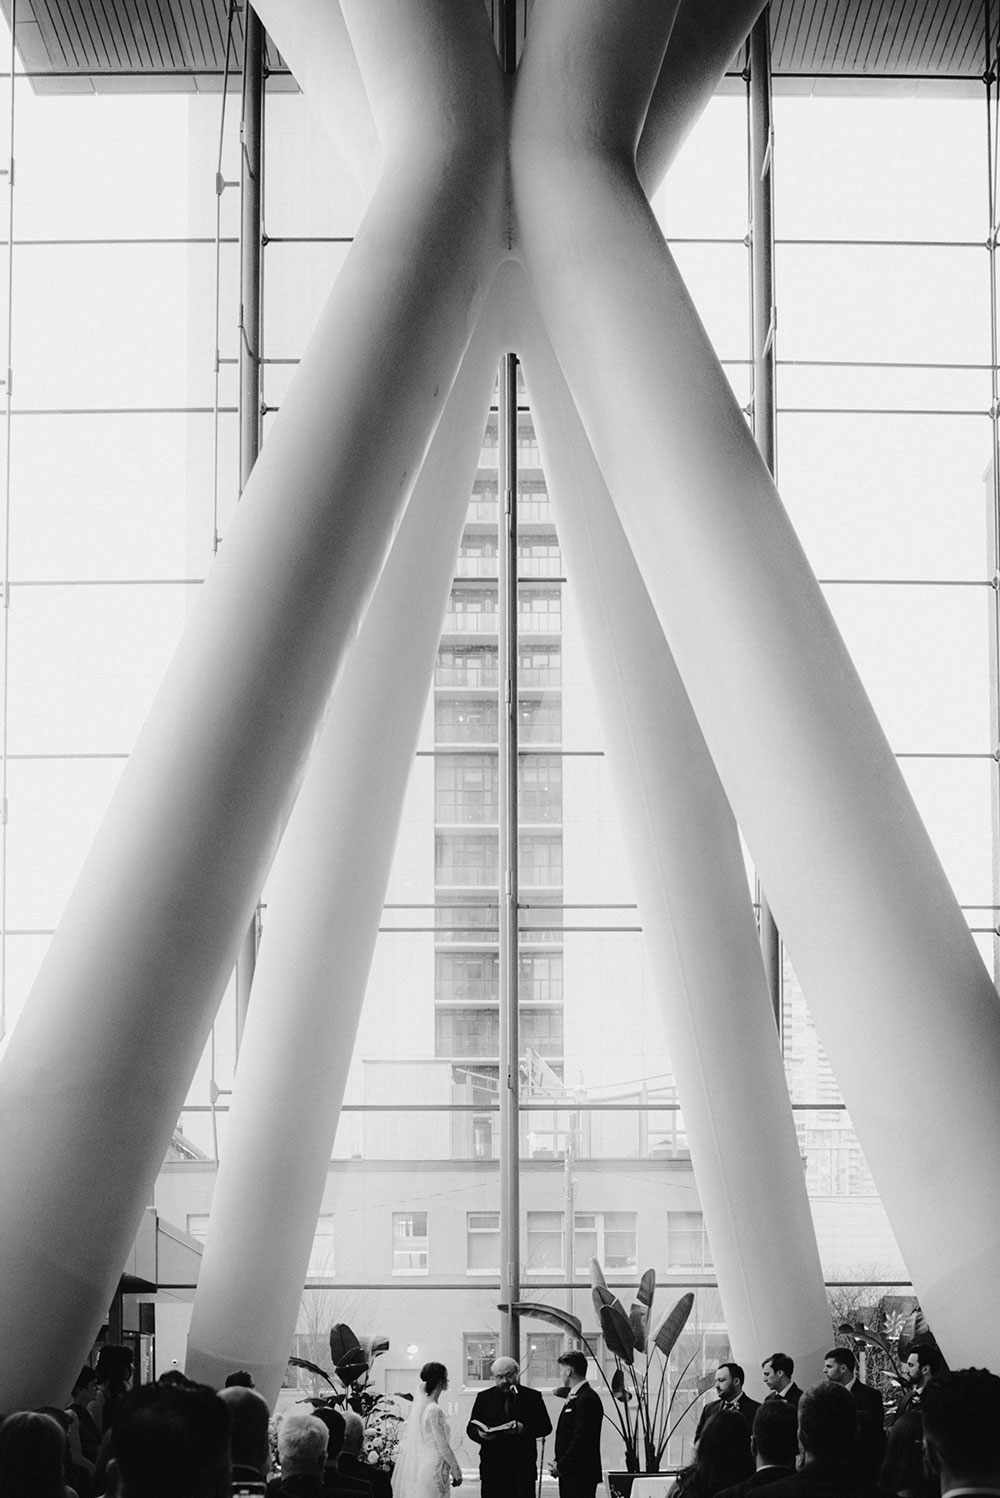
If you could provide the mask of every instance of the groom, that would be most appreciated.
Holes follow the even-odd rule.
[[[476,1397],[467,1431],[469,1438],[480,1445],[481,1498],[534,1498],[537,1469],[537,1440],[551,1432],[551,1424],[541,1393],[518,1383],[518,1364],[513,1358],[500,1357],[490,1366],[495,1386],[480,1392]],[[489,1434],[490,1429],[513,1422],[512,1428]]]

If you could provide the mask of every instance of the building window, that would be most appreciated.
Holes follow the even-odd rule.
[[[499,856],[498,836],[495,831],[480,833],[437,833],[435,840],[435,881],[438,886],[498,886]]]
[[[497,1008],[439,1008],[435,1014],[435,1054],[439,1057],[466,1058],[494,1058],[499,1056],[499,1014]]]
[[[518,595],[518,629],[524,633],[559,633],[561,629],[561,590],[559,586],[520,589]]]
[[[563,999],[563,953],[529,953],[521,953],[519,961],[519,997],[522,1003],[537,1003],[560,1004]]]
[[[497,557],[497,533],[467,532],[463,536],[457,562],[457,575],[465,577],[496,576],[498,564]]]
[[[393,1275],[426,1275],[428,1271],[428,1236],[426,1211],[393,1212]]]
[[[467,1217],[467,1272],[471,1274],[485,1274],[498,1275],[500,1262],[500,1229],[498,1212],[468,1212]]]
[[[637,1217],[635,1212],[607,1212],[603,1213],[574,1213],[574,1261],[577,1274],[586,1273],[591,1258],[596,1258],[607,1273],[633,1272],[637,1267]]]
[[[499,1341],[496,1334],[465,1334],[463,1340],[464,1381],[465,1385],[484,1384],[491,1382],[491,1366],[499,1354]]]
[[[521,644],[518,653],[518,684],[523,687],[557,688],[561,686],[561,646],[557,644]]]
[[[497,759],[495,754],[438,755],[435,759],[435,819],[437,823],[498,823]]]
[[[307,1279],[323,1281],[333,1279],[335,1275],[334,1246],[334,1218],[332,1214],[319,1216],[307,1271]]]
[[[445,632],[470,633],[495,633],[497,629],[497,593],[495,588],[456,585],[452,590],[444,622]]]
[[[519,763],[519,818],[522,823],[560,823],[562,819],[562,761],[559,756],[548,754],[530,754],[521,757]]]
[[[713,1268],[710,1246],[705,1232],[702,1213],[698,1212],[671,1212],[667,1212],[667,1247],[668,1269],[673,1272],[692,1270],[701,1272]]]
[[[522,833],[520,837],[520,877],[523,886],[561,886],[563,882],[562,833]]]
[[[435,675],[435,686],[442,687],[496,688],[498,683],[498,654],[496,646],[472,645],[442,645],[439,651]],[[529,685],[554,685],[558,682],[525,682]]]
[[[526,696],[519,693],[518,708],[519,739],[522,744],[558,744],[562,742],[561,698],[557,696]]]
[[[496,901],[489,901],[483,897],[452,897],[447,904],[437,905],[435,912],[435,939],[437,943],[499,942],[499,913]],[[561,926],[561,912],[558,918]]]
[[[519,523],[550,522],[552,517],[550,503],[544,480],[523,478],[519,476],[517,488],[517,513]]]
[[[455,743],[496,744],[498,729],[498,704],[496,698],[439,698],[435,702],[435,735],[437,743]]]
[[[537,533],[524,535],[518,539],[518,572],[521,577],[549,578],[560,574],[562,570],[561,552],[554,534]]]
[[[536,1387],[541,1384],[563,1384],[565,1377],[565,1370],[559,1367],[557,1359],[566,1351],[567,1340],[565,1334],[558,1332],[527,1333],[523,1340],[524,1381]]]
[[[497,1003],[498,989],[499,956],[495,953],[462,953],[438,952],[435,956],[435,996],[438,1001],[450,1004]]]
[[[533,943],[561,941],[563,934],[563,908],[552,896],[533,896],[529,904],[519,906],[518,922],[522,940]]]
[[[529,1047],[545,1058],[562,1056],[564,1052],[563,1025],[563,1008],[534,1008],[520,1007],[519,1012],[520,1046],[522,1054]]]
[[[559,1212],[529,1212],[527,1214],[527,1240],[526,1269],[529,1274],[562,1273],[564,1256],[563,1231],[563,1214]]]

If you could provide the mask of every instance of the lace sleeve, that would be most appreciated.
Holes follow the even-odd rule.
[[[456,1477],[461,1469],[449,1443],[448,1428],[443,1411],[437,1403],[431,1403],[425,1416],[430,1434],[442,1460]]]

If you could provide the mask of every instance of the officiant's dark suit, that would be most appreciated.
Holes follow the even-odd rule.
[[[551,1422],[541,1394],[537,1390],[518,1384],[484,1389],[476,1396],[466,1434],[480,1446],[481,1498],[533,1498],[537,1476],[537,1441],[551,1432]],[[502,1433],[486,1441],[471,1422],[479,1420],[490,1428],[514,1419],[524,1427],[521,1433]]]

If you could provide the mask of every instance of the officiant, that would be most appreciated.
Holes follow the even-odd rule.
[[[537,1474],[537,1441],[551,1433],[551,1423],[541,1393],[520,1383],[518,1363],[512,1358],[500,1356],[490,1367],[495,1386],[483,1390],[476,1396],[466,1434],[480,1446],[481,1498],[534,1498]]]

